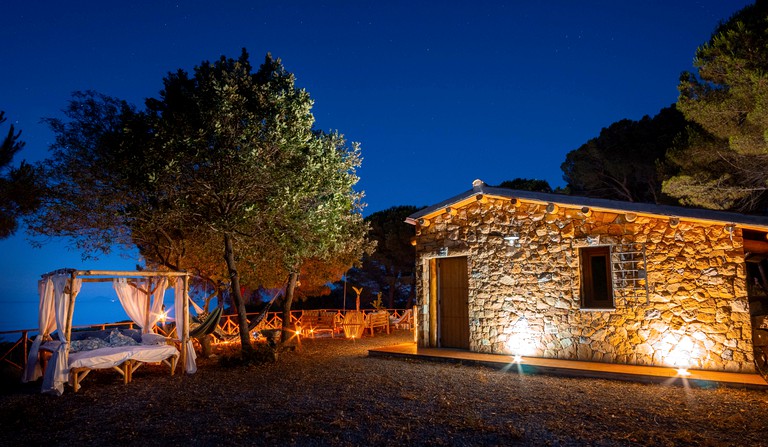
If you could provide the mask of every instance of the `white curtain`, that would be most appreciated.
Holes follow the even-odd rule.
[[[177,336],[181,342],[185,331],[189,326],[189,320],[184,318],[184,310],[188,303],[188,298],[185,292],[182,277],[178,277],[174,287],[174,307]],[[188,340],[186,344],[181,347],[186,351],[186,361],[184,367],[186,373],[191,374],[197,372],[196,361],[196,354],[191,340]]]
[[[142,333],[149,333],[151,329],[160,318],[162,314],[162,309],[164,296],[168,283],[167,278],[161,278],[153,295],[154,299],[147,315],[147,310],[150,290],[145,291],[139,290],[143,286],[148,287],[149,283],[142,284],[140,283],[135,287],[129,283],[125,278],[113,279],[113,286],[123,307],[130,319],[142,329]]]
[[[133,322],[143,328],[144,321],[146,320],[145,315],[146,306],[145,301],[145,294],[141,292],[138,288],[129,284],[125,278],[113,279],[113,286],[121,304],[126,313]]]
[[[46,369],[42,386],[42,392],[60,395],[64,392],[64,383],[68,382],[69,374],[68,362],[69,344],[67,339],[66,328],[71,324],[70,301],[74,304],[74,300],[80,291],[81,279],[76,278],[71,282],[69,274],[60,274],[52,278],[54,293],[55,323],[58,330],[58,336],[61,343],[58,348],[53,354]]]
[[[159,281],[153,294],[153,300],[151,305],[150,312],[146,319],[146,323],[143,327],[142,333],[146,333],[151,332],[151,330],[159,320],[163,313],[163,307],[165,292],[168,286],[168,279],[164,277],[159,280]]]
[[[54,288],[52,280],[48,278],[38,281],[38,288],[40,299],[39,305],[38,324],[39,331],[30,349],[25,370],[22,379],[24,383],[37,380],[43,374],[38,359],[39,349],[42,343],[56,328],[54,301]]]

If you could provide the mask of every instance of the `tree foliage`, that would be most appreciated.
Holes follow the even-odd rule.
[[[17,168],[12,166],[13,160],[26,144],[20,139],[21,131],[17,131],[12,123],[6,135],[0,142],[0,239],[6,238],[14,234],[18,228],[18,219],[33,212],[39,206],[42,186],[39,180],[40,176],[39,170],[23,160]],[[0,110],[0,125],[6,122],[5,113]]]
[[[362,195],[353,189],[358,180],[356,170],[361,163],[360,150],[357,144],[347,145],[343,137],[336,133],[315,132],[314,138],[299,151],[288,158],[288,165],[295,168],[283,170],[281,193],[271,197],[269,209],[270,240],[276,245],[271,258],[287,271],[287,288],[283,308],[283,340],[287,340],[290,321],[290,312],[301,270],[317,272],[318,268],[308,269],[308,262],[327,262],[334,265],[333,270],[340,273],[353,265],[369,248],[366,238],[367,225],[362,218]],[[344,268],[338,270],[339,262]]]
[[[504,181],[497,187],[511,189],[547,193],[552,193],[553,191],[549,183],[545,180],[521,178],[514,178],[516,179]]]
[[[124,124],[137,115],[135,109],[125,102],[93,92],[75,92],[64,111],[65,119],[46,119],[55,136],[45,174],[49,186],[44,207],[30,222],[32,233],[47,234],[68,237],[83,254],[109,253],[115,245],[131,246],[131,227],[138,226],[136,213],[131,214],[131,206],[138,198],[152,195],[147,182],[141,182],[144,176],[131,169],[131,160],[134,156],[121,142]],[[146,160],[142,151],[135,154],[137,160]],[[137,150],[141,150],[144,146],[138,145]],[[139,184],[145,187],[140,190]]]
[[[608,127],[601,130],[600,135],[567,154],[566,160],[561,166],[565,179],[572,194],[585,196],[636,202],[657,203],[675,203],[661,192],[662,183],[668,174],[668,168],[665,164],[665,154],[676,138],[686,127],[686,120],[673,106],[662,109],[655,117],[644,116],[640,121],[625,119],[612,124]]]
[[[683,72],[678,87],[680,94],[677,106],[686,118],[696,123],[697,127],[691,127],[676,149],[670,153],[670,159],[680,167],[680,173],[664,183],[664,192],[681,199],[681,203],[716,209],[733,209],[750,212],[765,212],[767,203],[768,171],[768,34],[768,2],[760,0],[738,12],[730,19],[717,27],[709,41],[697,49],[694,61],[697,73]]]
[[[39,233],[71,236],[87,253],[108,251],[115,243],[138,246],[148,261],[171,268],[192,270],[214,281],[224,279],[230,282],[230,296],[238,310],[243,350],[250,348],[242,287],[273,287],[283,285],[288,274],[298,275],[303,264],[310,259],[351,264],[364,245],[360,195],[352,189],[357,180],[354,170],[361,163],[357,145],[348,146],[342,136],[313,130],[312,101],[307,92],[295,87],[294,76],[283,68],[282,63],[269,55],[254,74],[245,49],[238,59],[222,57],[214,62],[203,62],[190,74],[182,70],[166,75],[159,97],[147,99],[145,111],[138,111],[123,101],[90,92],[76,94],[65,113],[68,120],[48,120],[57,136],[50,165],[52,187],[51,204],[38,215],[33,228]]]
[[[375,294],[380,291],[386,294],[386,307],[391,308],[397,307],[396,301],[401,301],[408,307],[412,301],[415,294],[413,285],[415,262],[415,247],[411,244],[411,240],[415,235],[415,227],[404,222],[406,218],[421,208],[404,204],[373,213],[365,219],[370,227],[368,238],[375,243],[375,250],[365,257],[360,267],[350,271],[349,280],[354,284],[363,286],[366,294]]]

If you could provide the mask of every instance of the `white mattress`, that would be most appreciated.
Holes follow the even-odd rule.
[[[161,345],[139,345],[115,347],[108,347],[87,351],[82,351],[69,354],[69,368],[77,368],[84,367],[92,369],[107,369],[121,364],[129,359],[144,362],[159,362],[170,357],[178,356],[179,352],[174,346],[165,344]]]

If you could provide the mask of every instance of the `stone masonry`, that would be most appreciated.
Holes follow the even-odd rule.
[[[669,366],[721,371],[754,372],[751,331],[741,230],[731,226],[643,216],[630,216],[622,212],[583,212],[580,208],[555,207],[547,213],[547,204],[501,199],[487,198],[442,214],[430,216],[430,225],[417,227],[417,287],[419,310],[419,344],[429,344],[429,274],[429,259],[442,256],[466,256],[468,260],[470,351],[641,365]],[[644,247],[643,274],[633,290],[615,289],[613,309],[589,310],[581,308],[579,247],[614,246]]]

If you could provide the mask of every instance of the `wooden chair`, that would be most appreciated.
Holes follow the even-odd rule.
[[[386,328],[386,333],[389,334],[390,333],[390,329],[389,312],[385,310],[369,313],[366,317],[366,328],[370,329],[371,337],[374,333],[374,328],[379,327]]]
[[[391,320],[391,325],[398,329],[411,329],[413,322],[413,315],[411,309],[407,309],[400,317],[395,319]]]
[[[310,336],[314,338],[315,334],[321,332],[330,332],[333,338],[337,332],[342,329],[337,317],[337,313],[323,311],[308,310],[302,311],[302,315],[300,320],[302,336]]]

